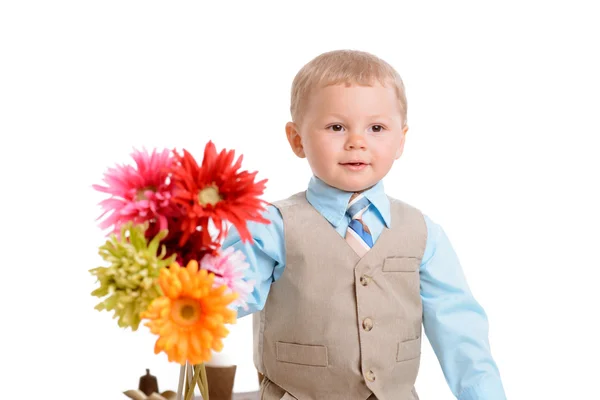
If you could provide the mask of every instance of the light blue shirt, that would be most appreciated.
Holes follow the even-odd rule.
[[[425,333],[437,357],[452,393],[460,400],[506,400],[498,368],[491,354],[488,336],[488,320],[485,312],[474,298],[468,286],[458,259],[448,238],[440,226],[424,215],[428,234],[426,246],[420,268],[420,290],[423,308],[423,325]],[[249,223],[248,227],[254,240],[253,244],[241,242],[238,232],[232,227],[223,245],[224,249],[231,246],[244,252],[250,267],[246,278],[256,281],[255,289],[248,300],[249,310],[238,309],[238,318],[262,310],[271,286],[284,273],[286,257],[282,218],[278,209],[270,205],[265,212],[265,216],[272,224]],[[327,220],[344,237],[351,219],[345,213],[351,194],[332,187],[314,176],[310,181],[306,194],[308,202]],[[362,219],[369,228],[375,243],[385,226],[391,227],[390,202],[383,189],[383,182],[379,183],[363,193],[373,203],[363,215]]]

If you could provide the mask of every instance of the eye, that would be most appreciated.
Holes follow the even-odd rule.
[[[371,128],[374,133],[378,133],[382,132],[385,128],[381,125],[373,125]]]
[[[340,132],[344,129],[342,125],[338,124],[335,124],[328,127],[328,129],[330,129],[335,132]]]

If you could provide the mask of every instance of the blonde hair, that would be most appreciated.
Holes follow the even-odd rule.
[[[290,109],[293,122],[299,121],[306,106],[306,102],[313,89],[339,84],[371,86],[376,80],[383,86],[394,88],[400,103],[401,115],[405,126],[407,122],[407,103],[404,84],[398,72],[387,62],[367,52],[352,50],[336,50],[321,54],[302,67],[293,80],[291,92],[291,102]]]

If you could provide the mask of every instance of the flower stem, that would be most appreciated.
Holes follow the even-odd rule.
[[[207,377],[205,365],[203,362],[202,364],[200,364],[201,380],[204,384],[204,390],[202,393],[203,400],[209,400],[209,396],[208,387]]]
[[[180,370],[179,382],[176,400],[182,400],[183,388],[184,381],[185,377],[185,365],[181,365]]]
[[[189,376],[189,372],[186,363],[185,374],[185,381],[184,386],[185,384],[184,400],[189,400],[190,388]]]
[[[193,400],[195,388],[196,384],[197,374],[192,375],[193,368],[191,365],[187,364],[187,380],[186,378],[187,384],[187,389],[186,393],[185,400]]]
[[[204,395],[205,391],[205,384],[200,377],[201,368],[199,364],[194,366],[195,376],[195,381],[201,393],[201,395]]]

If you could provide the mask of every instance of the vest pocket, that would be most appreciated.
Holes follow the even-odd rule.
[[[387,257],[384,261],[382,268],[383,272],[416,272],[419,268],[421,259],[414,257]]]
[[[328,367],[328,362],[327,347],[316,345],[304,345],[277,341],[276,344],[276,355],[277,361],[301,365],[324,367]]]
[[[419,357],[421,353],[421,337],[417,337],[419,338],[408,340],[403,342],[399,342],[397,349],[396,361],[399,362],[408,361]]]

